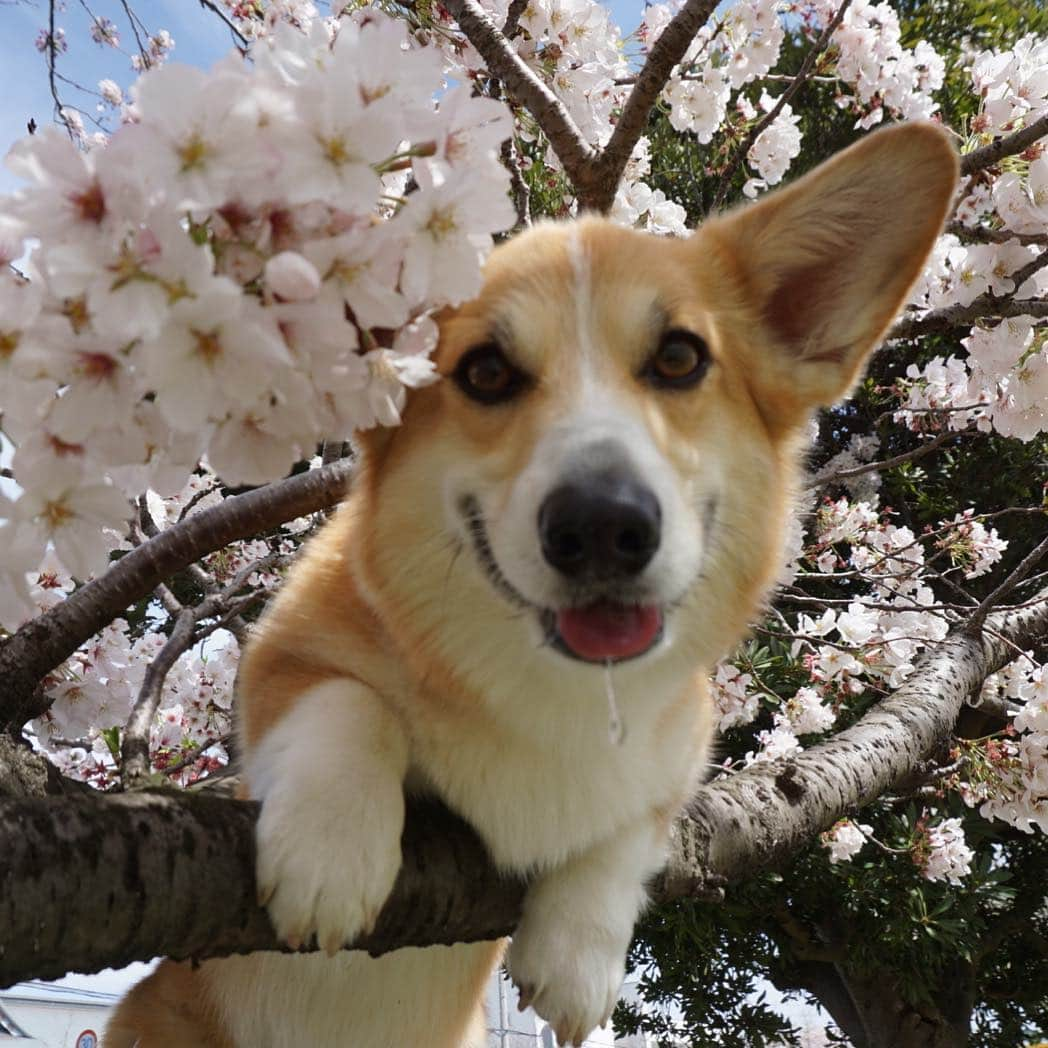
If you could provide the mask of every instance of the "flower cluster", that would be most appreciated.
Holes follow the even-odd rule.
[[[791,754],[799,745],[798,736],[821,734],[832,729],[841,708],[871,688],[880,691],[897,688],[913,673],[916,658],[926,646],[946,637],[952,617],[937,606],[933,582],[939,576],[953,572],[967,580],[986,574],[999,562],[1008,545],[991,526],[969,509],[917,535],[908,527],[895,524],[889,511],[878,509],[876,502],[842,497],[824,499],[813,514],[808,535],[803,537],[788,579],[795,582],[841,579],[859,587],[850,600],[812,613],[801,611],[793,617],[790,659],[807,673],[807,682],[784,701],[768,694],[752,674],[729,662],[721,663],[712,682],[712,695],[720,717],[721,731],[751,724],[763,710],[771,714],[772,728],[757,733],[758,750],[746,759],[757,760]],[[873,448],[858,444],[843,461],[873,454]]]
[[[951,884],[957,885],[961,883],[961,878],[971,873],[971,862],[975,853],[967,846],[961,820],[957,818],[947,818],[933,826],[927,826],[922,820],[918,825],[918,839],[915,849],[915,855],[924,877],[933,881],[944,880]]]
[[[1041,39],[1031,34],[1020,39],[1010,50],[1000,53],[985,51],[976,56],[972,69],[973,84],[983,102],[973,128],[978,132],[992,134],[1013,130],[1038,118],[1048,111],[1048,39]]]
[[[900,390],[906,398],[894,417],[917,431],[947,426],[958,431],[975,424],[980,429],[1027,441],[1048,430],[1048,337],[1031,316],[1005,319],[993,328],[976,327],[962,342],[968,352],[967,358],[935,358],[922,368],[910,364]]]
[[[1022,242],[1022,234],[1042,234],[1048,221],[1048,156],[1038,144],[1020,158],[1008,161],[997,178],[972,180],[959,203],[956,216],[971,232],[971,244],[951,233],[941,237],[911,300],[917,317],[931,310],[966,307],[1011,296],[1021,301],[1041,299],[1048,293],[1048,268],[1043,244]],[[904,401],[896,418],[918,431],[946,426],[958,430],[970,426],[1027,441],[1048,430],[1048,350],[1036,317],[1018,315],[993,325],[975,325],[963,343],[967,357],[937,357],[922,368],[911,365],[900,388]],[[975,58],[970,75],[981,103],[964,149],[974,149],[1048,114],[1048,78],[1044,73],[1048,42],[1029,35],[1003,53],[983,52]]]
[[[969,754],[965,774],[958,777],[957,788],[968,806],[977,806],[983,818],[1000,820],[1028,833],[1035,827],[1048,834],[1048,668],[1035,661],[1030,653],[1025,653],[984,682],[980,697],[1012,704],[1016,711],[1008,732],[1001,738],[991,738]]]
[[[747,154],[747,160],[759,177],[749,179],[743,187],[744,194],[752,199],[758,191],[778,184],[784,177],[792,160],[800,153],[801,135],[798,125],[799,116],[794,113],[792,107],[786,102],[769,126],[759,134]],[[765,90],[760,97],[760,109],[769,114],[773,111],[777,103]],[[756,111],[746,102],[745,98],[739,98],[738,109],[750,120],[756,119]]]
[[[912,50],[902,47],[898,14],[888,2],[872,3],[867,0],[860,0],[850,5],[831,41],[840,50],[835,74],[853,89],[855,95],[840,95],[838,105],[850,107],[860,115],[857,126],[868,128],[882,121],[887,113],[905,119],[929,118],[938,108],[931,95],[944,85],[945,63],[931,45],[921,39]],[[816,0],[810,6],[812,12],[825,24],[839,8],[839,0]]]
[[[719,664],[711,682],[711,695],[719,715],[718,730],[722,732],[732,728],[749,724],[758,714],[760,707],[759,695],[751,691],[753,680],[752,675],[741,671],[730,662],[725,661]]]
[[[434,310],[474,295],[492,235],[515,221],[497,148],[511,128],[505,107],[459,87],[435,100],[445,63],[439,50],[419,45],[400,22],[369,12],[300,31],[282,22],[256,46],[251,65],[235,54],[208,73],[170,63],[144,74],[133,88],[129,120],[105,147],[81,152],[53,128],[15,144],[7,165],[30,185],[0,206],[7,265],[21,254],[21,236],[40,241],[22,266],[28,278],[0,273],[0,400],[6,433],[16,445],[12,468],[22,494],[2,508],[5,557],[0,621],[13,626],[33,610],[20,575],[36,567],[48,545],[76,579],[100,571],[125,530],[128,500],[144,490],[177,491],[203,456],[226,482],[255,484],[281,477],[323,439],[346,439],[355,428],[398,423],[406,388],[433,380]],[[404,196],[404,174],[413,175],[414,191]]]
[[[973,510],[969,509],[957,515],[949,522],[936,542],[937,547],[948,551],[953,565],[961,567],[965,578],[972,579],[987,573],[999,562],[1008,545],[1007,540],[1001,540],[995,528],[986,528],[985,524],[976,518]]]
[[[118,777],[111,729],[123,728],[139,694],[148,665],[164,645],[163,633],[147,631],[134,638],[126,620],[117,619],[77,652],[44,683],[52,703],[47,712],[30,724],[36,741],[65,773],[105,787]],[[150,730],[149,748],[152,766],[161,771],[178,763],[185,772],[181,781],[189,781],[203,770],[196,759],[206,754],[210,761],[224,764],[229,759],[224,746],[232,731],[233,686],[240,651],[234,638],[227,635],[216,642],[198,646],[182,655],[165,678],[160,704]]]
[[[830,853],[830,862],[834,864],[844,861],[850,861],[861,849],[873,831],[870,825],[860,824],[848,819],[838,821],[832,828],[821,835],[821,841]]]

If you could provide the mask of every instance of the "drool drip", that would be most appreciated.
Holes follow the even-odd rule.
[[[623,744],[626,733],[624,724],[619,713],[612,678],[612,662],[609,658],[604,663],[604,678],[605,692],[608,704],[608,734],[610,742],[614,745],[619,746]]]

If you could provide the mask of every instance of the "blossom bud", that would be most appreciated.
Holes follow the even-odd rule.
[[[320,289],[321,279],[317,270],[309,260],[296,252],[286,251],[278,254],[269,259],[265,266],[265,282],[270,291],[281,299],[287,301],[304,301],[314,299]]]
[[[123,102],[123,96],[120,86],[114,81],[110,79],[104,79],[98,82],[99,90],[105,102],[114,107],[120,106]]]

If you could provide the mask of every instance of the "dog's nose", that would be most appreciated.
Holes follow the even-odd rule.
[[[650,561],[659,547],[661,528],[661,512],[659,502],[652,491],[631,477],[616,471],[591,474],[558,487],[547,496],[539,510],[538,525],[543,555],[549,564],[565,575],[574,577],[586,574],[601,578],[638,574]]]

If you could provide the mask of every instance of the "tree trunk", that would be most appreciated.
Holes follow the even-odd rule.
[[[960,1008],[948,975],[943,975],[943,985],[935,995],[937,1005],[930,1014],[920,1011],[903,1000],[888,978],[859,977],[837,969],[848,989],[866,1036],[866,1048],[966,1048],[969,1038],[971,1003],[970,998],[966,1008]]]

